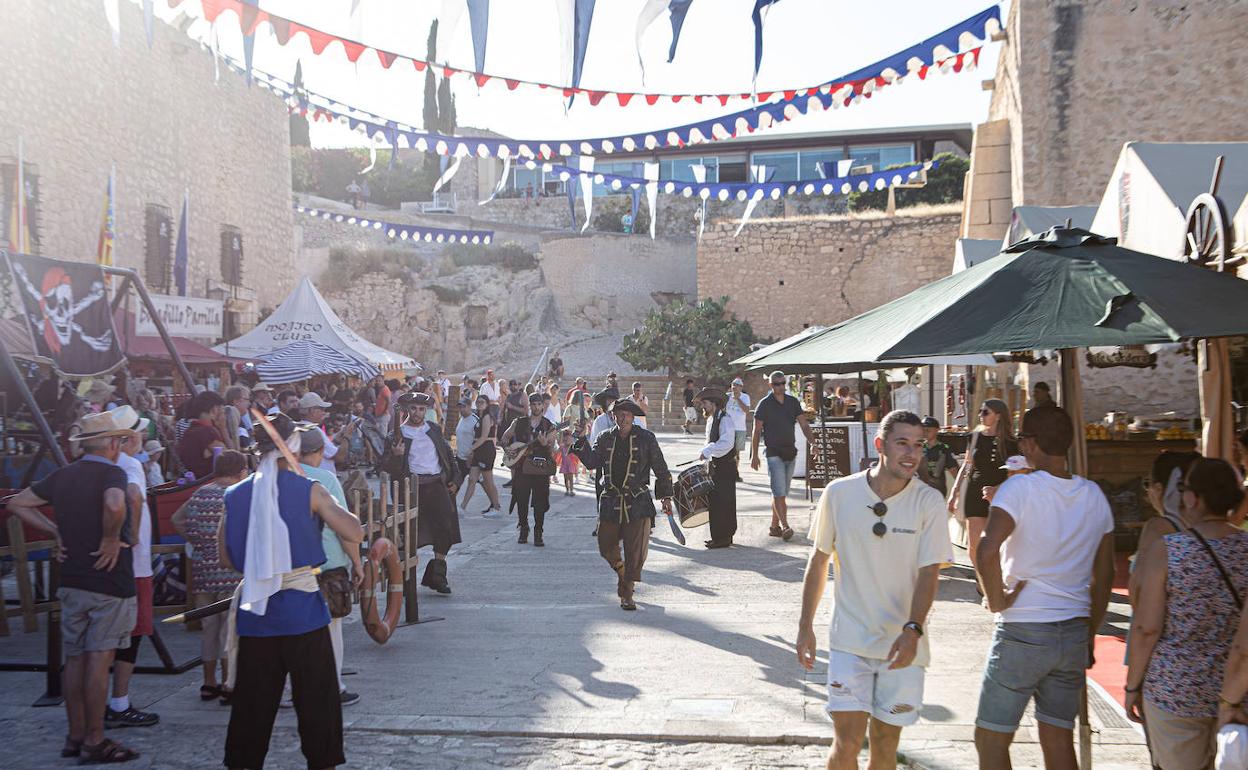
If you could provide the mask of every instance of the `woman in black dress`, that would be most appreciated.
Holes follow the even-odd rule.
[[[968,453],[949,498],[949,508],[951,512],[956,510],[962,485],[966,484],[965,509],[969,556],[973,566],[977,566],[976,550],[984,531],[990,503],[984,496],[985,487],[994,488],[1006,480],[1007,472],[1001,468],[1009,457],[1019,453],[1019,446],[1012,433],[1011,418],[1006,403],[997,399],[987,399],[979,412],[980,426],[968,446]]]

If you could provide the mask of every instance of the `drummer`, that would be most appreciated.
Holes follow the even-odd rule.
[[[591,469],[601,469],[602,475],[598,536],[600,553],[617,575],[617,592],[622,610],[635,610],[634,583],[640,579],[647,551],[650,532],[656,512],[649,488],[650,476],[655,475],[654,498],[660,499],[665,513],[671,515],[672,479],[655,434],[634,424],[634,417],[646,415],[638,404],[626,399],[615,401],[612,411],[616,424],[599,435],[591,446],[582,426],[571,450]],[[621,556],[621,540],[623,544],[623,560]]]
[[[708,499],[711,539],[705,541],[706,548],[711,549],[731,547],[737,527],[735,485],[738,479],[737,468],[737,450],[732,420],[726,412],[727,394],[718,388],[708,387],[699,392],[694,398],[706,417],[706,443],[699,455],[701,460],[708,461],[709,473],[713,487]]]

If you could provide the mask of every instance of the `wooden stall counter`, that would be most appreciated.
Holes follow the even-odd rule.
[[[1196,449],[1196,441],[1189,439],[1177,440],[1087,440],[1089,478],[1101,486],[1110,502],[1115,521],[1115,542],[1117,551],[1130,553],[1135,551],[1140,530],[1147,519],[1154,515],[1147,497],[1146,485],[1154,460],[1163,451],[1191,452]]]

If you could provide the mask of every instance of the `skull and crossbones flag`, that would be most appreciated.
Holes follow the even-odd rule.
[[[99,265],[55,260],[24,254],[7,254],[8,264],[13,280],[13,291],[21,297],[21,313],[31,334],[35,355],[49,362],[63,376],[96,376],[108,373],[125,361],[119,345],[104,283],[104,274]]]

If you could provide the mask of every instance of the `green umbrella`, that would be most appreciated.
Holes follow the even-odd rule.
[[[775,368],[790,371],[809,366],[832,372],[837,367],[878,362],[1026,350],[1167,343],[1181,340],[1248,334],[1248,316],[1233,309],[1248,307],[1248,280],[1116,246],[1116,240],[1073,228],[1056,228],[1014,244],[999,255],[966,270],[930,284],[770,355],[750,361],[750,368]]]

